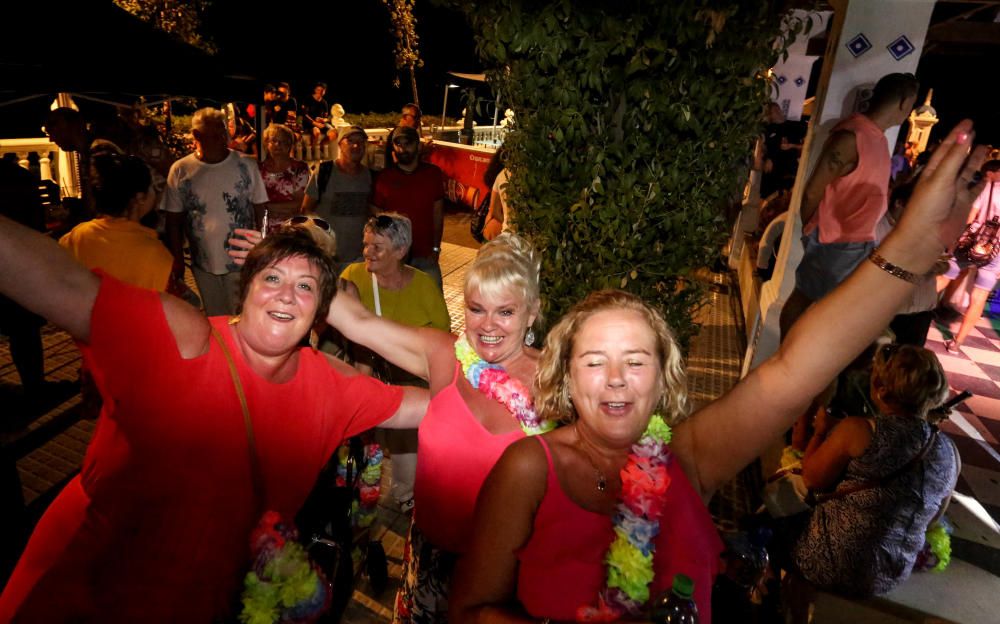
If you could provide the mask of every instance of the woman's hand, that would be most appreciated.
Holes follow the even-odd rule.
[[[952,246],[963,230],[972,203],[982,190],[984,183],[977,174],[987,155],[986,146],[979,146],[969,154],[974,136],[973,125],[970,120],[962,120],[949,134],[944,141],[935,151],[921,175],[897,229],[913,235],[915,240],[923,240],[938,254],[942,249]]]
[[[259,231],[251,229],[237,228],[233,233],[244,238],[231,238],[227,240],[230,247],[228,253],[237,265],[243,266],[247,256],[252,249],[263,240],[263,236]]]

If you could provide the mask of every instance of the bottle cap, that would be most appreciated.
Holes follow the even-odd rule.
[[[683,574],[678,573],[674,576],[672,588],[672,592],[682,598],[689,599],[693,595],[694,583],[691,578]]]

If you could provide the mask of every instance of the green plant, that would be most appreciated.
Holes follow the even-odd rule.
[[[172,34],[188,44],[201,49],[210,54],[217,53],[217,48],[213,42],[204,38],[200,33],[201,25],[200,15],[210,6],[212,0],[114,0],[114,4],[142,20],[167,33]]]
[[[511,177],[508,195],[516,225],[542,253],[543,310],[551,322],[587,293],[597,288],[623,288],[659,305],[684,345],[696,330],[692,314],[704,300],[705,288],[692,277],[696,270],[712,263],[726,234],[721,210],[742,185],[741,167],[761,126],[761,111],[767,96],[766,72],[781,51],[781,2],[763,0],[759,2],[696,0],[596,2],[561,0],[541,4],[518,0],[484,0],[473,5],[455,0],[441,1],[465,12],[476,34],[478,51],[493,86],[516,113],[516,122],[506,140]]]

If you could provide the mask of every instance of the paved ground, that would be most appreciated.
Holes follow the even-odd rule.
[[[955,525],[956,535],[962,540],[955,545],[963,552],[968,552],[976,563],[1000,575],[1000,330],[1000,319],[982,318],[968,337],[959,356],[948,353],[943,344],[958,329],[961,319],[957,315],[952,319],[940,320],[931,327],[928,336],[927,347],[936,353],[946,372],[951,388],[956,392],[967,389],[975,395],[952,412],[952,417],[941,426],[954,440],[960,452],[963,464],[957,489],[961,503],[949,510],[949,516]]]

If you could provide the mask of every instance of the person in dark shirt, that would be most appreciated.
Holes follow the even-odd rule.
[[[333,141],[336,133],[330,122],[330,105],[324,97],[328,86],[323,82],[317,82],[311,95],[301,107],[300,111],[302,119],[303,133],[310,132],[314,144],[324,140],[324,136],[328,140]]]
[[[25,396],[31,398],[40,396],[44,387],[44,370],[43,349],[40,330],[46,321],[4,296],[0,295],[0,333],[8,336],[11,355],[16,369],[20,377]],[[0,214],[40,232],[45,232],[45,221],[38,191],[38,179],[27,170],[7,159],[0,159]]]

